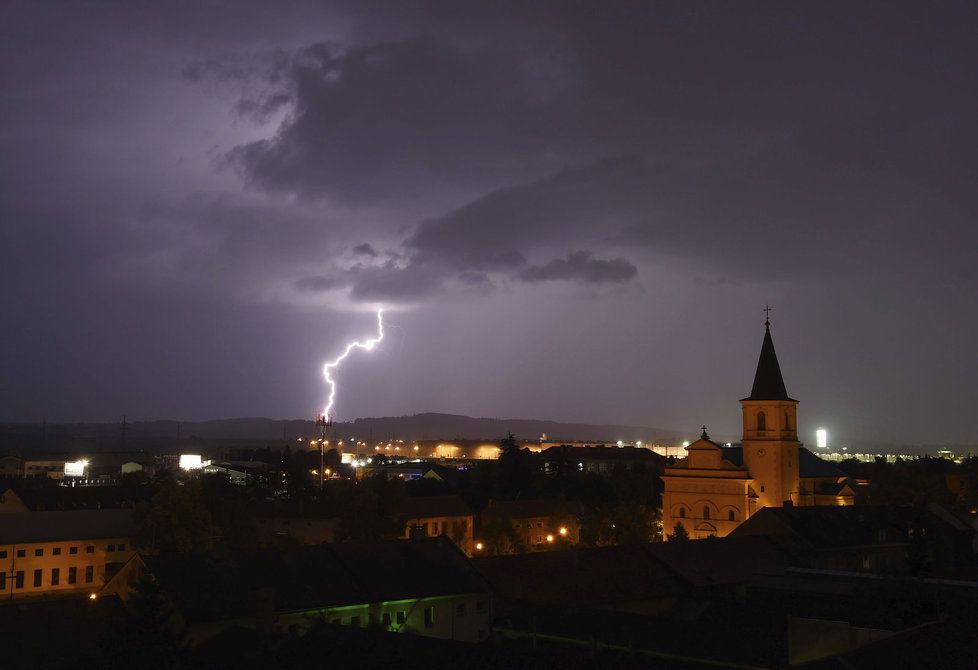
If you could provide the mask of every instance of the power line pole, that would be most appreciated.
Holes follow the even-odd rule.
[[[320,494],[322,494],[324,486],[324,451],[328,430],[332,425],[333,421],[331,415],[321,414],[317,416],[316,424],[320,427],[320,436],[319,449],[320,453],[319,482]]]

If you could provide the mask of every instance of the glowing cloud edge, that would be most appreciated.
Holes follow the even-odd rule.
[[[336,380],[330,375],[353,350],[358,348],[369,352],[380,342],[384,339],[383,318],[383,308],[378,308],[377,313],[377,337],[362,341],[354,341],[346,345],[344,352],[332,361],[326,363],[323,368],[323,375],[330,388],[327,404],[323,412],[324,417],[331,418],[335,403],[337,387]]]

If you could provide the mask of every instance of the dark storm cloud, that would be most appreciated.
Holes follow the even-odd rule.
[[[567,280],[593,284],[610,283],[623,284],[636,276],[638,270],[633,264],[622,258],[617,258],[606,260],[592,258],[590,252],[578,251],[570,254],[565,258],[555,259],[541,266],[528,267],[518,275],[524,281],[531,282]]]

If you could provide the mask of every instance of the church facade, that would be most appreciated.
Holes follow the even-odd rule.
[[[797,400],[788,396],[770,332],[770,323],[765,321],[766,328],[751,394],[741,400],[743,427],[742,447],[725,447],[711,440],[704,427],[700,439],[688,446],[686,457],[665,468],[662,517],[664,534],[672,533],[677,524],[682,524],[690,538],[726,535],[761,508],[789,505],[852,505],[854,495],[844,476],[832,466],[802,447],[797,435]]]

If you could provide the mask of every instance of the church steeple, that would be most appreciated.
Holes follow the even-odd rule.
[[[744,400],[790,400],[786,390],[770,331],[770,322],[765,322],[766,329],[750,396]]]

